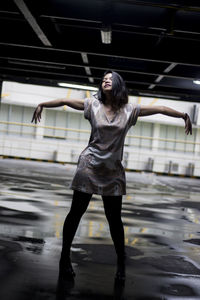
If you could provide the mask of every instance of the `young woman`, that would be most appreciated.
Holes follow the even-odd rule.
[[[76,172],[70,187],[74,190],[72,203],[70,211],[65,220],[63,228],[63,239],[61,256],[59,266],[59,278],[73,278],[75,274],[72,268],[70,257],[70,248],[75,234],[81,218],[88,206],[90,200],[93,194],[98,194],[102,196],[105,212],[114,244],[117,256],[117,270],[115,278],[118,280],[125,280],[125,260],[124,233],[123,224],[121,218],[122,197],[126,192],[126,188],[125,173],[121,163],[125,136],[130,127],[136,124],[138,116],[146,116],[160,113],[171,117],[182,118],[185,122],[185,134],[192,133],[192,127],[190,119],[187,113],[183,113],[164,106],[141,106],[128,103],[128,93],[124,82],[122,78],[118,73],[111,71],[105,71],[97,93],[96,98],[83,100],[79,99],[59,99],[39,104],[35,110],[33,115],[32,122],[40,121],[42,111],[44,107],[55,107],[67,105],[75,109],[84,111],[85,118],[90,122],[92,130],[88,146],[82,152],[79,158]]]

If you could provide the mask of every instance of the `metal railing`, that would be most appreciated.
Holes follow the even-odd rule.
[[[0,121],[0,124],[9,125],[13,125],[25,127],[40,128],[58,130],[66,131],[67,132],[88,133],[88,135],[90,134],[90,130],[79,129],[71,128],[60,127],[31,124],[16,122]],[[129,134],[125,137],[134,139],[155,140],[167,142],[170,142],[186,144],[195,145],[200,145],[200,142],[190,141],[183,140],[171,139],[156,137],[133,135]],[[9,128],[5,130],[0,130],[0,132],[9,133],[20,134],[21,136],[26,135],[31,135],[34,137],[36,136],[36,132],[26,132],[10,130]],[[49,135],[44,133],[42,134],[37,133],[37,136],[50,137],[48,138],[60,139],[64,139],[62,140],[69,139],[73,139],[72,137],[63,136],[55,135]],[[86,142],[89,140],[87,139],[82,139],[78,138],[78,143],[81,140]],[[75,141],[77,138],[74,138]],[[134,144],[130,144],[133,145],[134,147]]]
[[[12,135],[12,141],[18,142],[20,138],[25,138],[27,137],[36,142],[35,147],[33,151],[44,153],[51,154],[53,150],[49,147],[48,149],[42,149],[35,138],[38,137],[44,137],[39,139],[38,138],[39,143],[43,143],[47,146],[51,146],[56,148],[58,143],[60,148],[58,150],[60,155],[64,155],[68,154],[71,155],[70,147],[75,149],[75,155],[79,154],[81,150],[80,149],[83,145],[88,143],[89,137],[91,130],[81,129],[69,128],[50,126],[31,124],[16,122],[0,121],[0,134],[2,133],[3,137],[3,141],[2,146],[9,150],[12,148],[12,144],[4,146],[4,142],[6,141],[6,136]],[[145,150],[152,149],[152,144],[146,149],[142,147],[138,149],[137,144],[134,150],[134,139],[147,140],[154,140],[167,142],[178,143],[186,145],[200,145],[200,142],[171,139],[162,138],[158,137],[154,137],[134,135],[128,134],[126,138],[130,138],[133,142],[126,144],[129,154],[133,153],[135,154],[137,150],[140,157],[140,163],[143,164],[147,163],[147,161],[141,157],[145,154],[146,156]],[[189,151],[183,151],[183,149],[170,149],[169,147],[165,147],[162,152],[160,152],[158,156],[163,159],[166,158],[170,160],[170,153],[166,152],[172,150],[173,152],[173,159],[179,159],[180,154],[179,151],[183,154],[187,154],[192,164],[200,153],[199,151],[200,147],[199,147],[198,152],[193,150]],[[86,138],[82,138],[81,135],[78,137],[74,136],[65,136],[42,133],[34,131],[30,132],[24,132],[22,129],[27,127],[32,128],[51,129],[60,131],[76,133],[85,133],[89,135]],[[32,148],[26,147],[23,143],[19,143],[15,148],[17,150],[24,150],[32,152]],[[12,130],[9,125],[16,126],[20,126],[19,130]],[[128,159],[129,162],[135,162],[136,160],[129,156]],[[1,129],[1,124],[9,127],[7,128]],[[67,147],[63,151],[62,147],[67,143]],[[163,165],[162,162],[157,161],[156,164],[159,165]],[[160,144],[159,146],[158,144],[156,150],[161,150]],[[191,153],[196,155],[190,158]],[[152,153],[152,157],[154,157],[156,153]],[[199,169],[199,167],[195,165],[195,169]],[[131,151],[131,146],[133,146],[133,151]]]

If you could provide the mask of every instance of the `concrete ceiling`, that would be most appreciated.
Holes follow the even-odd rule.
[[[0,79],[27,83],[56,86],[58,82],[67,82],[87,85],[98,86],[104,70],[110,69],[118,71],[126,81],[130,94],[140,96],[146,96],[159,97],[180,100],[200,102],[200,86],[193,83],[194,79],[200,78],[200,1],[194,1],[176,0],[172,1],[162,0],[78,0],[8,0],[0,2]],[[111,28],[112,38],[111,44],[103,44],[101,40],[101,32],[102,28]]]

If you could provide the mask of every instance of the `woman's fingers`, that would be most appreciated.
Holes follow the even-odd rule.
[[[190,119],[188,115],[187,116],[187,117],[185,121],[185,132],[188,136],[189,133],[192,134],[192,124]]]
[[[37,114],[35,110],[33,117],[33,120],[31,120],[35,122],[36,125],[37,121]]]
[[[34,113],[31,121],[31,123],[32,123],[34,119]]]
[[[41,114],[39,112],[37,115],[37,121],[40,122],[41,116]]]
[[[36,112],[34,110],[33,116],[31,122],[34,122],[36,117]]]
[[[40,123],[41,117],[42,109],[39,105],[35,110],[33,114],[33,117],[31,122],[33,122],[34,121],[35,123],[36,125],[38,120]]]

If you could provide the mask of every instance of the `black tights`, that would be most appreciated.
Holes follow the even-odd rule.
[[[74,191],[72,203],[71,208],[65,220],[63,228],[63,243],[62,245],[61,260],[63,264],[70,256],[70,248],[77,229],[82,216],[85,212],[92,196],[93,195],[77,191]],[[113,240],[117,256],[119,261],[124,259],[125,252],[124,251],[124,233],[123,224],[121,218],[122,196],[102,196],[106,218],[107,218],[109,225],[111,236]]]

